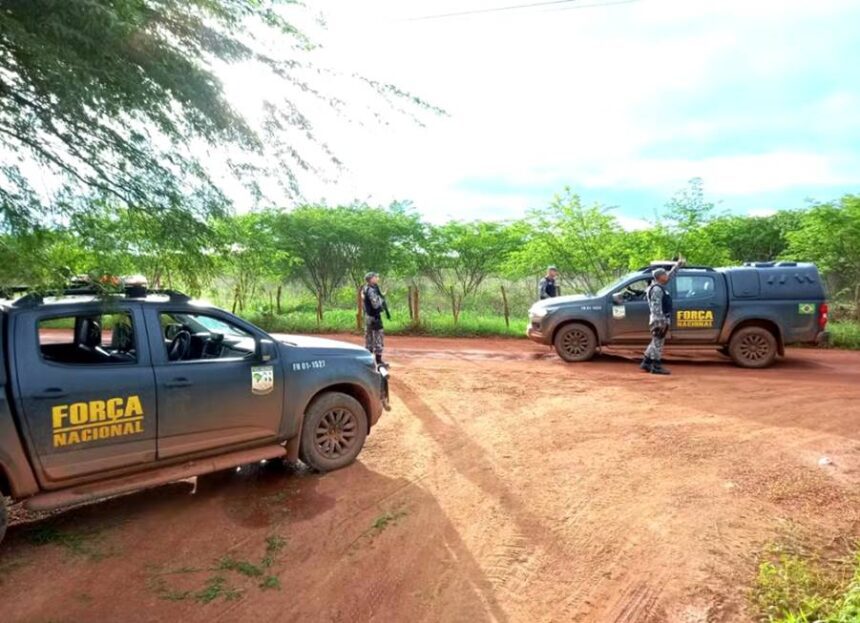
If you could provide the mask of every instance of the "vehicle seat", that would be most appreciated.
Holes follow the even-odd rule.
[[[101,346],[102,336],[100,323],[96,319],[84,317],[79,319],[76,327],[75,342],[78,347],[88,352],[95,352],[96,348]]]
[[[131,326],[123,322],[118,322],[113,329],[111,343],[111,348],[116,351],[125,353],[134,349],[134,340]]]

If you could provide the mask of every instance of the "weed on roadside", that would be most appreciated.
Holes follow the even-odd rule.
[[[787,551],[780,546],[771,546],[766,553],[766,559],[759,564],[755,587],[752,593],[752,600],[760,620],[772,623],[857,623],[860,619],[860,552],[855,553],[853,558],[824,560],[809,552]]]
[[[115,554],[115,552],[104,548],[104,536],[100,530],[79,531],[63,530],[51,525],[43,525],[33,529],[27,533],[25,538],[32,544],[37,546],[56,545],[64,548],[73,554],[95,561],[101,560]]]
[[[403,511],[398,511],[394,512],[387,512],[375,519],[369,531],[376,535],[380,534],[390,526],[396,525],[397,521],[407,515],[407,513]]]
[[[224,556],[218,563],[218,570],[223,570],[234,571],[247,577],[258,577],[263,575],[263,571],[262,568],[248,561],[241,560],[237,560],[229,556]]]
[[[259,584],[259,588],[263,590],[281,590],[281,584],[279,578],[276,576],[268,576]]]
[[[203,604],[207,604],[217,599],[222,598],[226,601],[233,601],[241,597],[242,591],[229,586],[225,577],[220,575],[216,575],[209,578],[204,587],[193,595],[196,602]]]
[[[266,538],[266,551],[261,563],[263,567],[267,569],[273,566],[276,560],[276,556],[283,548],[286,544],[286,540],[279,536],[273,535]]]

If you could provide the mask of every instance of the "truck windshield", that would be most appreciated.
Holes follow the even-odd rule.
[[[640,274],[639,272],[632,272],[627,274],[611,284],[606,286],[600,290],[594,295],[599,298],[608,294],[620,286],[625,282],[630,279]]]

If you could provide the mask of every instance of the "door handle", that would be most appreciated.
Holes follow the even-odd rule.
[[[181,388],[188,387],[192,385],[191,381],[184,377],[179,377],[165,383],[165,388]]]
[[[34,399],[41,400],[53,399],[63,397],[64,397],[68,394],[61,388],[53,387],[49,387],[44,390],[40,393],[33,395]]]

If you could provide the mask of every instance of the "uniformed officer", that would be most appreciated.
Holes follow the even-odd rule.
[[[539,299],[542,300],[556,297],[561,295],[560,287],[557,283],[559,275],[558,270],[556,266],[551,265],[547,269],[546,275],[539,281]]]
[[[390,316],[385,298],[380,290],[378,273],[370,272],[365,275],[366,284],[362,290],[362,298],[365,316],[365,342],[367,350],[375,355],[377,366],[389,365],[383,361],[384,333],[382,318],[383,312],[389,320]]]
[[[668,283],[675,274],[686,262],[680,257],[670,271],[662,267],[654,269],[653,274],[654,279],[646,290],[646,297],[650,311],[649,326],[652,337],[651,341],[645,351],[643,360],[640,365],[643,370],[654,374],[669,375],[669,371],[662,367],[662,360],[664,343],[671,324],[672,310],[672,299],[667,287]]]

